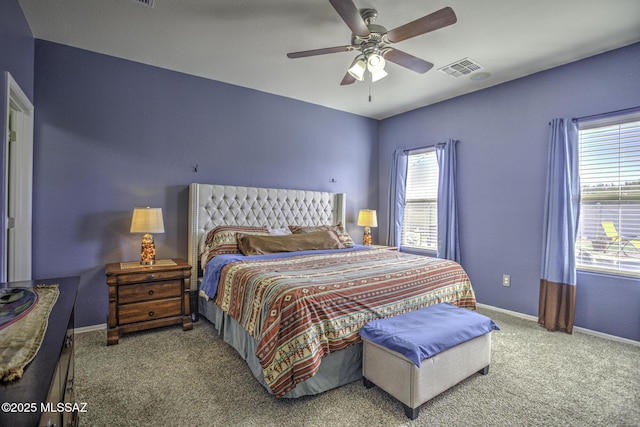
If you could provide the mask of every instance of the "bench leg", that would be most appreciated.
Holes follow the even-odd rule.
[[[489,372],[489,365],[486,366],[477,372],[483,375],[487,375]]]
[[[405,414],[409,419],[414,420],[419,416],[419,407],[417,408],[411,408],[405,404],[402,404],[404,409]]]
[[[364,386],[368,389],[374,387],[375,385],[374,383],[367,379],[368,378],[363,377],[363,382]]]

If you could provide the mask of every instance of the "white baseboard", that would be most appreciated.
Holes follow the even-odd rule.
[[[596,336],[601,338],[619,342],[636,346],[640,347],[640,341],[637,341],[600,332],[580,327],[573,326],[574,331],[590,335]],[[532,321],[537,322],[538,318],[537,317],[517,312],[496,307],[484,304],[477,303],[477,306],[480,307],[500,312],[506,314]]]
[[[637,341],[588,329],[574,326],[574,331],[590,335],[596,336],[601,338],[628,344],[640,347],[640,341]],[[479,303],[477,303],[477,306],[528,320],[537,322],[537,317],[501,308]],[[106,330],[108,324],[104,323],[105,324],[100,324],[77,328],[74,329],[74,333],[78,334],[79,333],[90,332],[100,330]]]
[[[104,323],[102,324],[92,325],[78,328],[74,328],[74,334],[76,334],[95,331],[100,330],[106,330],[108,324]]]

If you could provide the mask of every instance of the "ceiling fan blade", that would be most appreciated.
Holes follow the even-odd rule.
[[[383,53],[383,57],[387,60],[394,63],[421,74],[425,73],[433,67],[433,64],[429,62],[393,48],[387,48]]]
[[[347,72],[343,78],[340,84],[341,85],[349,85],[355,83],[356,79],[349,73]]]
[[[341,85],[347,85],[355,83],[356,80],[348,71],[343,78],[340,84]],[[349,67],[349,70],[358,61],[359,57],[354,58],[354,59]]]
[[[457,23],[457,18],[453,10],[449,7],[445,7],[445,8],[401,26],[387,32],[387,38],[390,42],[395,43],[420,35]]]
[[[336,47],[324,48],[297,52],[287,53],[287,58],[299,58],[319,55],[335,53],[349,51],[353,49],[352,46],[338,46]]]
[[[369,29],[361,16],[359,11],[352,0],[329,0],[331,4],[347,25],[355,35],[363,37],[370,35]]]

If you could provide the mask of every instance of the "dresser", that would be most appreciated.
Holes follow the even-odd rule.
[[[190,311],[190,287],[191,265],[182,259],[162,260],[151,266],[145,266],[134,263],[112,263],[105,266],[106,281],[109,288],[109,305],[107,337],[107,345],[118,344],[121,333],[139,331],[176,324],[182,324],[183,330],[192,330],[192,321]]]
[[[11,382],[0,384],[0,403],[8,404],[9,412],[2,410],[0,414],[0,426],[24,427],[45,426],[72,427],[78,425],[78,410],[80,406],[75,405],[73,388],[74,384],[74,308],[80,277],[64,277],[40,280],[13,282],[0,285],[4,287],[32,287],[36,285],[58,284],[60,292],[49,316],[47,329],[40,348],[35,358],[25,368],[21,378]],[[49,413],[45,409],[55,409]]]

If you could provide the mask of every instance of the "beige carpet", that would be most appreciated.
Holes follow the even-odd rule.
[[[201,319],[190,332],[174,327],[124,335],[118,345],[106,347],[106,331],[87,332],[76,336],[76,402],[88,402],[87,411],[79,418],[83,426],[406,426],[640,426],[640,348],[579,333],[571,335],[547,332],[532,321],[480,308],[481,313],[492,317],[503,329],[493,333],[492,365],[488,376],[475,375],[423,405],[418,419],[413,422],[406,418],[400,404],[378,388],[367,389],[358,381],[320,395],[296,400],[278,400],[269,395],[256,381],[236,352],[218,338],[212,325]]]

